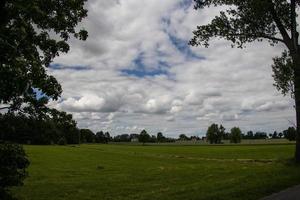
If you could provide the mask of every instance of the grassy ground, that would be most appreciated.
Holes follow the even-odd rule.
[[[192,146],[166,145],[147,146],[127,145],[91,145],[69,146],[25,146],[26,151],[30,158],[31,162],[29,170],[30,177],[26,179],[24,187],[14,188],[13,192],[18,198],[26,200],[86,200],[90,199],[113,200],[130,200],[134,199],[143,200],[192,200],[196,199],[231,200],[244,199],[242,200],[258,199],[271,193],[296,184],[300,184],[300,166],[293,164],[289,161],[294,151],[294,144],[274,144],[272,145],[232,145],[208,146],[204,145]]]

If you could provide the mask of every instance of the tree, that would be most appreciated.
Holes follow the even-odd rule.
[[[266,139],[267,137],[267,133],[263,132],[256,132],[254,135],[253,139]]]
[[[194,32],[194,36],[190,41],[190,45],[196,46],[199,45],[209,46],[209,40],[214,37],[223,38],[232,42],[232,46],[236,46],[242,48],[248,42],[267,40],[272,45],[279,43],[283,43],[288,51],[284,51],[281,58],[275,58],[273,68],[274,73],[275,85],[284,95],[290,91],[295,99],[297,130],[295,158],[300,163],[300,48],[298,39],[299,35],[297,29],[298,25],[296,12],[300,5],[300,0],[249,0],[245,1],[235,0],[195,0],[195,9],[200,9],[211,6],[223,6],[224,9],[220,12],[220,15],[215,17],[209,24],[200,26]]]
[[[111,141],[111,137],[109,133],[110,132],[107,132],[104,134],[105,138],[105,143],[107,143]]]
[[[19,186],[23,184],[23,181],[27,175],[26,169],[29,165],[29,161],[22,146],[14,144],[2,143],[0,145],[0,199],[11,199],[8,190],[9,187],[15,186]]]
[[[209,126],[206,134],[207,139],[211,144],[215,143],[216,144],[220,144],[222,139],[225,132],[225,129],[221,124],[220,127],[216,124],[211,124],[213,125]]]
[[[161,132],[159,132],[158,131],[157,135],[156,139],[157,137],[157,142],[164,142],[165,140],[165,138]]]
[[[219,128],[219,131],[217,136],[218,140],[218,143],[221,143],[221,141],[225,134],[225,129],[222,125],[222,123]]]
[[[53,76],[47,74],[46,68],[49,67],[53,59],[61,53],[65,53],[69,51],[69,46],[67,42],[71,36],[84,41],[87,37],[87,31],[83,30],[77,31],[76,26],[83,18],[87,16],[87,10],[83,7],[86,0],[68,0],[60,1],[52,0],[46,1],[42,0],[28,1],[16,1],[2,0],[0,4],[0,53],[1,57],[0,62],[0,104],[6,104],[6,107],[1,107],[1,109],[7,108],[10,110],[20,110],[23,103],[27,103],[31,104],[37,100],[37,92],[40,92],[49,98],[56,100],[60,95],[62,91],[61,86]]]
[[[105,143],[105,136],[103,132],[104,131],[99,131],[101,132],[97,132],[95,136],[95,142],[98,143]]]
[[[50,109],[49,113],[42,118],[31,115],[24,114],[20,112],[18,113],[10,113],[0,114],[0,140],[7,141],[24,144],[57,144],[60,139],[63,138],[67,144],[79,144],[79,139],[80,135],[78,130],[76,126],[76,122],[73,120],[72,115],[65,112],[61,112],[54,109]]]
[[[140,134],[138,139],[140,140],[138,141],[143,143],[143,145],[150,140],[150,135],[145,131],[147,130],[142,130]]]
[[[180,134],[179,136],[179,140],[186,141],[184,140],[189,140],[189,138],[184,134]]]
[[[67,143],[70,144],[79,144],[80,142],[80,133],[77,127],[77,123],[76,122],[73,118],[72,114],[69,114],[65,112],[56,110],[57,109],[52,109],[50,110],[52,117],[52,119],[51,120],[59,131],[61,135],[63,135],[66,140]]]
[[[231,129],[230,136],[230,142],[233,143],[240,143],[241,141],[242,133],[239,127],[234,127]]]
[[[0,56],[0,110],[7,109],[9,114],[13,114],[16,111],[21,111],[22,116],[16,116],[28,130],[30,123],[35,126],[30,132],[33,139],[40,139],[40,142],[49,141],[48,135],[48,126],[52,127],[53,123],[60,124],[54,127],[61,127],[66,135],[60,138],[66,139],[68,143],[79,142],[79,136],[76,124],[71,115],[48,109],[46,105],[50,99],[57,100],[61,94],[62,90],[61,86],[53,76],[47,74],[47,68],[55,57],[62,53],[68,52],[69,48],[67,41],[71,36],[85,41],[87,37],[87,31],[83,30],[77,31],[76,26],[83,18],[87,16],[87,10],[83,8],[85,0],[66,0],[62,1],[50,0],[46,1],[42,0],[28,1],[22,0],[18,1],[2,0],[0,3]],[[0,187],[1,199],[3,199],[2,194],[6,192],[6,188],[9,186],[19,185],[25,177],[25,169],[29,163],[21,146],[4,145],[0,144]],[[58,114],[58,118],[66,119],[62,123],[55,121],[54,116],[50,121],[48,115],[52,115]],[[10,127],[10,133],[15,133],[14,127]],[[43,97],[39,98],[37,93],[41,93]],[[43,134],[36,130],[44,130]],[[15,119],[13,115],[9,119]],[[25,123],[21,119],[25,119]]]
[[[284,138],[288,139],[288,140],[292,141],[296,139],[296,129],[293,127],[289,127],[288,129],[283,131]]]
[[[80,141],[83,143],[91,143],[95,142],[95,134],[89,129],[80,129]]]
[[[278,135],[277,131],[274,131],[273,135],[272,136],[273,139],[278,139]]]

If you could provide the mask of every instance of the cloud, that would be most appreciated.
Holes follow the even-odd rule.
[[[48,70],[63,86],[63,96],[58,102],[50,102],[51,106],[72,113],[77,121],[79,126],[97,131],[101,129],[109,131],[113,134],[136,132],[145,129],[154,134],[162,130],[169,136],[176,136],[181,133],[192,134],[204,134],[209,123],[223,123],[225,127],[239,126],[244,130],[259,130],[272,131],[276,129],[281,130],[290,125],[288,121],[294,121],[293,100],[287,97],[282,97],[273,86],[273,81],[271,75],[271,58],[281,53],[283,46],[279,45],[272,47],[266,42],[249,44],[244,50],[231,48],[229,42],[217,39],[213,39],[209,48],[188,46],[187,43],[192,36],[192,32],[197,25],[206,23],[219,12],[220,8],[213,7],[199,11],[193,10],[193,0],[176,1],[172,0],[89,0],[86,5],[89,11],[88,16],[80,25],[86,28],[89,33],[89,39],[84,42],[71,39],[71,51],[67,54],[55,58],[53,65]]]

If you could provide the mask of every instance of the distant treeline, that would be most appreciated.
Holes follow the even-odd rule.
[[[233,143],[239,143],[243,139],[264,139],[271,138],[275,139],[280,138],[285,138],[289,140],[295,140],[296,136],[296,131],[294,127],[290,127],[282,132],[269,134],[262,132],[255,132],[249,131],[245,134],[242,133],[239,127],[234,127],[227,133],[222,125],[213,124],[209,126],[205,137],[191,136],[189,137],[184,134],[180,134],[178,138],[170,138],[166,137],[160,132],[154,135],[148,134],[146,130],[141,131],[141,133],[126,134],[122,134],[112,137],[109,132],[99,131],[95,133],[89,129],[78,129],[75,120],[73,120],[72,115],[53,109],[50,114],[41,118],[29,116],[22,114],[18,114],[16,115],[12,113],[0,114],[0,141],[8,141],[25,144],[69,144],[92,143],[124,142],[135,142],[148,143],[184,141],[195,141],[202,140],[217,144],[222,143],[222,140],[229,140]]]
[[[218,144],[222,143],[222,140],[229,140],[233,143],[237,143],[241,142],[242,139],[265,139],[269,138],[276,139],[285,138],[291,141],[295,140],[296,138],[296,130],[294,127],[290,127],[282,132],[278,133],[276,131],[273,133],[268,134],[265,132],[259,132],[253,133],[253,131],[249,131],[245,134],[243,134],[239,127],[234,127],[229,131],[231,132],[226,132],[224,127],[222,126],[224,125],[211,124],[213,125],[209,126],[206,135],[206,140],[213,144],[213,143]]]
[[[73,120],[72,115],[65,112],[61,112],[53,109],[50,114],[41,118],[29,116],[25,114],[16,114],[12,113],[0,114],[0,141],[7,141],[24,144],[69,144],[92,143],[124,142],[143,142],[141,143],[150,142],[174,142],[176,139],[164,137],[162,133],[157,133],[157,135],[150,135],[144,130],[139,134],[123,134],[112,137],[109,132],[98,131],[96,134],[89,129],[81,129],[77,128],[75,120]]]

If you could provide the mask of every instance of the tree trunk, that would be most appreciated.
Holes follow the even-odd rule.
[[[295,156],[296,162],[300,162],[300,55],[298,55],[293,58],[294,62],[294,91],[296,114],[296,123],[297,127],[296,142],[296,147]]]

